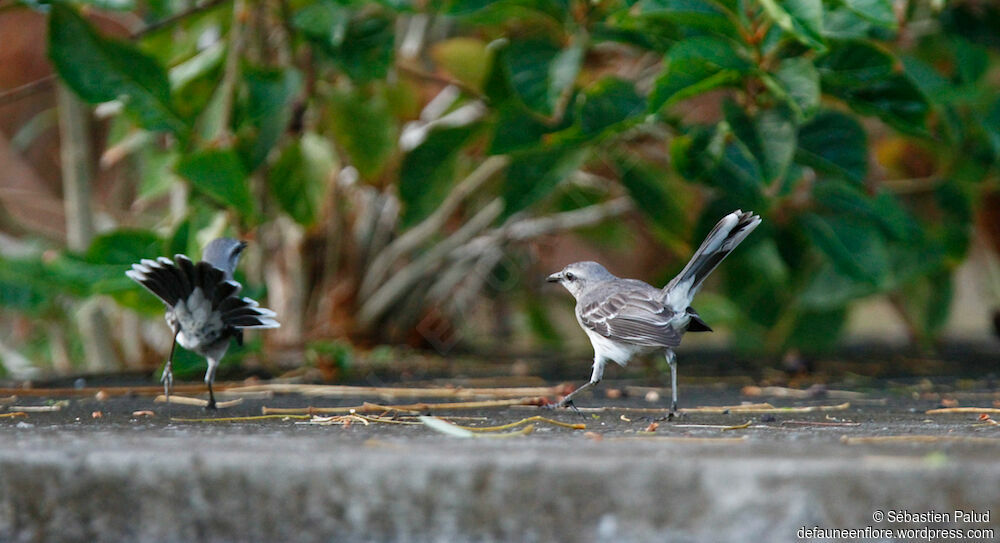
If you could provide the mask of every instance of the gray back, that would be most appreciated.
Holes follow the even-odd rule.
[[[235,270],[237,266],[240,254],[247,244],[245,242],[231,238],[218,238],[211,241],[203,250],[202,260],[209,263],[225,272],[226,279],[232,279]]]

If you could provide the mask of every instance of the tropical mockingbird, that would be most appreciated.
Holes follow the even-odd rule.
[[[206,408],[214,409],[216,404],[212,387],[216,370],[230,343],[230,338],[235,338],[238,344],[242,344],[244,328],[276,328],[280,326],[273,311],[259,307],[255,300],[238,296],[242,286],[232,278],[241,253],[248,244],[231,238],[216,238],[205,247],[201,261],[196,264],[183,254],[176,254],[173,261],[162,256],[154,260],[144,259],[125,274],[159,298],[166,306],[166,320],[175,336],[161,378],[168,401],[173,380],[172,369],[172,358],[177,344],[206,358],[208,366],[205,376],[210,398]]]
[[[596,262],[576,262],[547,277],[548,282],[559,282],[576,298],[575,316],[590,339],[595,352],[591,380],[563,398],[555,407],[571,405],[574,397],[601,381],[606,363],[611,360],[624,367],[634,355],[656,351],[664,352],[671,371],[672,399],[670,414],[675,413],[677,406],[676,358],[673,348],[678,346],[685,331],[712,331],[689,304],[705,279],[721,262],[761,221],[760,216],[738,210],[724,217],[713,229],[681,272],[661,290],[639,280],[618,278]]]

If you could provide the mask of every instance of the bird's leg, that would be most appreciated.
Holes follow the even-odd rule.
[[[668,413],[668,419],[672,419],[676,416],[677,408],[677,383],[676,360],[676,355],[671,349],[667,349],[666,354],[666,358],[671,370],[671,385],[672,397],[670,410]]]
[[[601,359],[595,359],[592,376],[589,382],[581,386],[566,396],[559,402],[553,406],[557,408],[561,407],[572,406],[575,410],[576,408],[573,402],[573,398],[582,392],[596,385],[602,380],[605,363],[605,361]]]
[[[206,406],[206,410],[213,410],[217,409],[216,403],[212,386],[214,379],[216,369],[220,361],[209,357],[207,358],[208,368],[206,372],[205,379],[209,394],[209,400]]]
[[[176,348],[179,331],[178,329],[174,335],[170,351],[161,374],[161,380],[160,380],[164,387],[164,393],[167,406],[167,418],[170,419],[170,393],[173,384],[172,361]]]

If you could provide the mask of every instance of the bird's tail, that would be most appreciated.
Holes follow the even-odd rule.
[[[750,234],[761,223],[761,218],[753,213],[736,210],[720,220],[708,235],[685,267],[663,290],[669,306],[683,309],[687,308],[704,281],[718,266],[726,256]]]
[[[155,260],[145,259],[134,265],[125,274],[143,286],[159,298],[169,307],[175,310],[180,302],[185,302],[184,311],[214,311],[219,313],[223,323],[232,329],[253,328],[276,328],[280,326],[273,311],[261,307],[252,299],[238,296],[242,286],[234,280],[226,280],[224,271],[205,261],[195,264],[186,256],[177,254],[173,261],[164,257]]]

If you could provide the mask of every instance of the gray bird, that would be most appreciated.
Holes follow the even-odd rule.
[[[164,256],[154,260],[144,259],[125,274],[159,298],[166,306],[166,320],[174,334],[174,340],[161,377],[168,400],[173,381],[172,370],[172,358],[177,344],[206,358],[208,366],[205,376],[210,398],[207,408],[215,410],[216,404],[212,387],[216,370],[233,337],[242,346],[244,328],[276,328],[280,326],[273,311],[259,307],[255,300],[237,296],[243,286],[232,278],[241,253],[248,244],[231,238],[216,238],[204,248],[201,262],[196,264],[183,254],[174,255],[174,262]]]
[[[618,278],[596,262],[576,262],[547,277],[548,282],[560,282],[577,300],[575,311],[577,320],[590,339],[595,353],[591,379],[558,402],[554,407],[572,405],[573,398],[601,381],[606,363],[613,361],[624,367],[634,355],[658,351],[663,352],[671,370],[672,398],[670,416],[677,410],[676,358],[673,348],[678,346],[685,331],[711,331],[710,327],[704,322],[690,305],[705,279],[737,245],[745,239],[761,222],[760,216],[738,210],[724,217],[711,231],[684,269],[661,290],[639,280]]]

